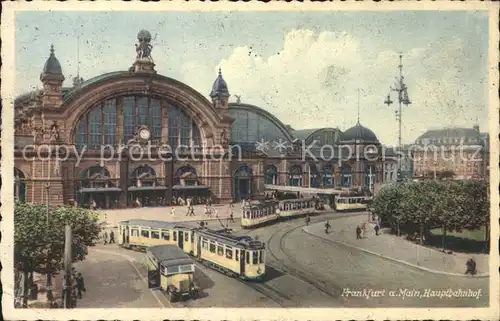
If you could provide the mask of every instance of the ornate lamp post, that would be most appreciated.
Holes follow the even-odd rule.
[[[402,60],[402,54],[399,55],[400,63],[398,66],[399,70],[399,76],[396,80],[395,87],[390,86],[390,91],[394,91],[398,93],[398,109],[395,111],[396,119],[398,122],[398,154],[397,158],[398,162],[397,180],[400,181],[402,180],[401,170],[402,164],[401,157],[402,149],[402,145],[401,141],[402,137],[402,105],[408,106],[411,102],[408,95],[407,88],[406,84],[404,82],[404,78],[402,74],[402,67],[403,69]],[[390,97],[390,92],[384,102],[389,107],[393,102]]]
[[[46,283],[47,298],[51,304],[53,299],[52,290],[52,274],[50,270],[51,266],[48,266],[47,278]],[[47,230],[45,231],[48,231],[49,222],[50,208],[50,193],[49,195],[50,188],[50,184],[48,181],[44,186],[46,190],[47,199],[46,206],[46,216]]]

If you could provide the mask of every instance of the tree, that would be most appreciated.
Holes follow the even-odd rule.
[[[50,275],[63,269],[64,259],[65,227],[68,223],[73,229],[73,248],[72,257],[73,261],[84,260],[88,247],[94,245],[98,239],[101,229],[97,214],[82,208],[63,206],[50,208],[49,221],[47,225],[47,211],[46,206],[38,204],[16,203],[14,210],[14,261],[16,268],[23,273],[24,282],[26,282],[27,276],[33,272]]]

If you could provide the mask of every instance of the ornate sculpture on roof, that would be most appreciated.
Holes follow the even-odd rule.
[[[229,144],[229,140],[228,135],[226,129],[223,129],[220,136],[220,140],[221,144],[223,147],[227,147]]]
[[[137,34],[138,42],[136,45],[137,59],[140,60],[148,60],[152,62],[153,62],[153,60],[151,56],[152,46],[150,43],[151,39],[151,35],[148,31],[144,30],[142,30]]]

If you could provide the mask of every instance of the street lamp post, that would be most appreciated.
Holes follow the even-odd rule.
[[[399,70],[399,76],[396,80],[396,83],[394,89],[391,85],[390,91],[394,91],[398,93],[398,108],[395,112],[398,123],[398,154],[397,158],[398,162],[397,180],[401,181],[402,177],[401,173],[402,163],[401,159],[402,147],[402,142],[401,144],[402,136],[402,105],[408,106],[411,102],[409,98],[406,84],[404,82],[404,78],[402,74],[402,70],[403,66],[402,61],[402,54],[399,55],[400,63],[398,66]],[[390,97],[390,92],[384,102],[389,107],[393,102]]]
[[[46,284],[47,298],[51,303],[53,299],[52,290],[52,274],[50,270],[51,266],[48,266],[47,277]],[[46,219],[47,227],[46,231],[48,232],[50,209],[50,193],[49,195],[50,188],[50,184],[48,181],[45,185],[46,193],[47,197],[46,208]]]

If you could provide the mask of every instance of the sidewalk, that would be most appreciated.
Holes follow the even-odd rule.
[[[360,226],[367,220],[367,216],[354,216],[335,220],[330,222],[331,228],[329,234],[325,234],[324,227],[324,222],[314,224],[303,228],[303,231],[311,235],[322,238],[351,247],[356,248],[362,251],[430,272],[435,273],[448,275],[463,276],[466,269],[465,262],[471,257],[476,260],[478,274],[474,277],[487,277],[489,274],[489,255],[485,254],[476,254],[460,253],[446,254],[435,249],[418,245],[402,238],[387,234],[381,234],[377,237],[368,222],[367,225],[366,233],[361,240],[357,240],[355,230],[358,225]]]
[[[187,206],[146,207],[121,209],[97,210],[100,216],[100,220],[107,223],[110,226],[117,226],[120,221],[134,219],[157,220],[172,222],[179,222],[206,221],[219,219],[223,221],[227,220],[230,216],[231,211],[233,214],[233,218],[237,219],[241,217],[241,203],[235,203],[233,208],[228,204],[217,204],[212,206],[212,212],[211,216],[205,215],[205,205],[194,205],[194,216],[187,216],[188,209]],[[172,208],[175,208],[175,214],[171,215]]]

